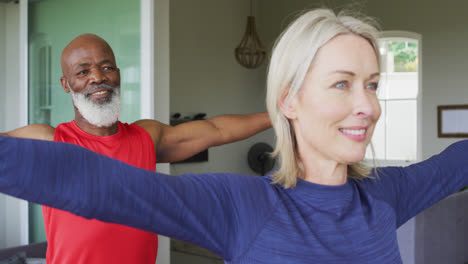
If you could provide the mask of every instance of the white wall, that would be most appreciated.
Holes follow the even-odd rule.
[[[258,69],[246,69],[237,63],[234,56],[234,50],[241,40],[245,31],[247,17],[250,12],[250,0],[227,1],[211,0],[200,1],[184,0],[172,0],[170,13],[171,71],[171,78],[170,105],[171,113],[178,112],[184,115],[204,112],[209,117],[225,114],[243,114],[266,111],[264,100],[265,94],[265,84],[264,73],[266,69],[265,65]],[[209,162],[171,165],[171,174],[206,172],[233,172],[245,174],[256,174],[248,168],[247,159],[247,153],[251,145],[260,141],[272,143],[273,135],[271,130],[247,140],[219,147],[209,148]],[[262,38],[262,31],[258,32]]]
[[[5,105],[9,110],[5,116],[5,128],[15,128],[20,125],[17,117],[11,110],[19,107],[14,103],[20,101],[19,96],[19,70],[20,72],[19,56],[19,4],[6,4],[5,9],[6,30],[5,32],[7,37],[6,42],[6,49],[5,60],[6,64],[5,73],[5,84],[7,89],[5,91]]]
[[[21,107],[20,103],[19,70],[19,5],[0,3],[0,131],[7,131],[20,126],[19,109]],[[14,246],[21,244],[21,239],[22,235],[20,223],[21,213],[18,205],[25,202],[0,194],[0,248]]]
[[[19,94],[18,92],[19,88],[19,4],[10,4],[0,3],[0,100],[1,104],[0,123],[0,129],[6,129],[16,127],[18,123],[15,113],[12,113],[12,107],[17,107],[14,102],[18,102]]]

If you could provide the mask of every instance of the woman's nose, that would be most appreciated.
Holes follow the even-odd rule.
[[[375,116],[379,116],[380,114],[380,105],[376,94],[373,92],[363,89],[361,91],[357,91],[354,96],[353,99],[354,110],[353,111],[356,116],[365,118]]]

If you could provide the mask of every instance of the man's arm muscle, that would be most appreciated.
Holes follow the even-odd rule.
[[[153,120],[141,120],[136,123],[145,129],[151,136],[155,144],[158,160],[158,162],[174,162],[183,160],[192,156],[210,147],[222,145],[244,139],[271,127],[270,119],[266,113],[256,113],[258,114],[240,115],[224,115],[211,118],[207,120],[200,120],[188,122],[175,126],[169,126]]]
[[[0,133],[1,136],[6,136],[22,138],[26,138],[42,140],[46,140],[53,141],[53,140],[55,129],[51,126],[43,124],[32,124],[6,132]]]

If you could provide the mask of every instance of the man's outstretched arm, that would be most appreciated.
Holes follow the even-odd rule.
[[[192,156],[212,146],[217,146],[245,139],[254,135],[271,127],[271,122],[267,113],[257,113],[246,115],[224,115],[215,117],[205,120],[200,120],[188,122],[175,126],[169,126],[153,120],[140,120],[135,123],[144,128],[152,137],[155,144],[158,160],[158,162],[173,162],[183,160]]]
[[[0,136],[5,136],[23,138],[25,138],[54,141],[53,140],[55,129],[51,126],[43,124],[33,124],[22,127],[6,132],[0,132]]]

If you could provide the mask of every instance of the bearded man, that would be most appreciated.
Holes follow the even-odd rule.
[[[105,40],[93,34],[83,34],[71,41],[62,52],[61,61],[63,76],[60,81],[65,92],[71,93],[75,114],[74,120],[59,125],[55,128],[45,124],[32,124],[0,135],[66,142],[78,145],[138,167],[154,171],[156,162],[173,162],[183,160],[211,146],[216,146],[244,139],[270,127],[271,123],[266,113],[261,113],[246,115],[224,115],[205,120],[194,121],[175,126],[169,126],[154,120],[139,120],[131,124],[121,123],[118,119],[121,111],[120,94],[120,71],[116,64],[114,53]],[[46,260],[48,264],[69,263],[132,263],[155,264],[157,250],[157,235],[125,226],[86,219],[64,211],[44,206],[43,214],[48,245]]]

